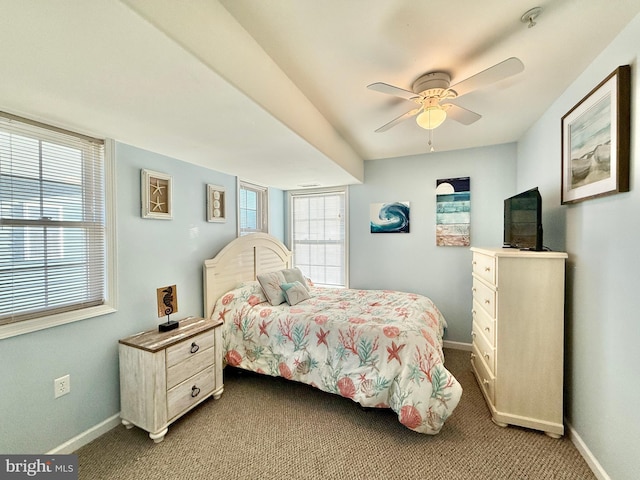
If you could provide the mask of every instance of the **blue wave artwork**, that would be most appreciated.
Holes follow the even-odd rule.
[[[409,233],[410,229],[410,202],[394,202],[392,203],[381,203],[371,204],[370,209],[370,223],[371,233]]]

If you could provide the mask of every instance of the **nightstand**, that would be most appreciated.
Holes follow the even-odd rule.
[[[166,332],[158,332],[157,328],[119,340],[121,411],[122,422],[128,429],[137,426],[149,432],[149,437],[158,443],[163,440],[170,424],[211,396],[218,400],[223,392],[221,321],[199,318],[181,319],[179,328]]]

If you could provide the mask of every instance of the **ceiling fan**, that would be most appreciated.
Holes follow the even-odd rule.
[[[475,90],[507,78],[523,71],[525,66],[517,57],[511,57],[452,86],[450,84],[450,75],[444,72],[433,72],[422,75],[414,82],[411,91],[381,82],[371,84],[366,87],[372,90],[410,100],[419,106],[403,114],[375,130],[375,132],[385,132],[394,126],[411,117],[416,116],[417,123],[423,128],[431,130],[439,126],[448,117],[465,125],[469,125],[480,119],[481,115],[454,104],[442,102],[460,97]]]

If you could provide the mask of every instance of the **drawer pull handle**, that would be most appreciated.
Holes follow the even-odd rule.
[[[491,270],[491,268],[489,267],[485,267],[485,272],[490,272]]]
[[[490,304],[491,303],[490,300],[486,299],[485,302],[485,304]]]
[[[200,347],[199,346],[196,342],[194,342],[191,344],[190,353],[194,354],[195,353],[199,350]]]
[[[488,381],[490,380],[484,379],[483,380],[483,384],[485,385],[489,385],[490,382]]]
[[[195,384],[193,387],[192,385],[191,397],[195,398],[196,397],[199,395],[201,390]]]
[[[487,354],[485,351],[484,356],[488,361],[490,357],[488,353]]]
[[[476,337],[476,333],[474,332],[471,333],[472,338],[475,338]]]
[[[484,330],[488,333],[490,333],[490,329],[489,327],[485,327]]]
[[[473,353],[471,353],[471,360],[474,360],[476,357],[477,356]]]

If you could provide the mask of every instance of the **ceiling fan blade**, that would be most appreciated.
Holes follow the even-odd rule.
[[[447,111],[447,117],[452,119],[460,123],[465,125],[469,125],[475,122],[481,118],[481,115],[454,104],[445,104],[441,106]]]
[[[491,84],[507,78],[523,71],[524,67],[523,63],[516,57],[511,57],[504,61],[486,69],[450,87],[449,89],[455,91],[459,97],[477,89],[482,88]]]
[[[384,125],[375,130],[376,133],[384,132],[388,130],[394,126],[411,117],[419,113],[422,107],[418,107],[420,108],[413,109],[403,114]]]
[[[383,93],[400,97],[409,100],[420,97],[416,93],[391,85],[379,82],[368,85],[366,88]]]

